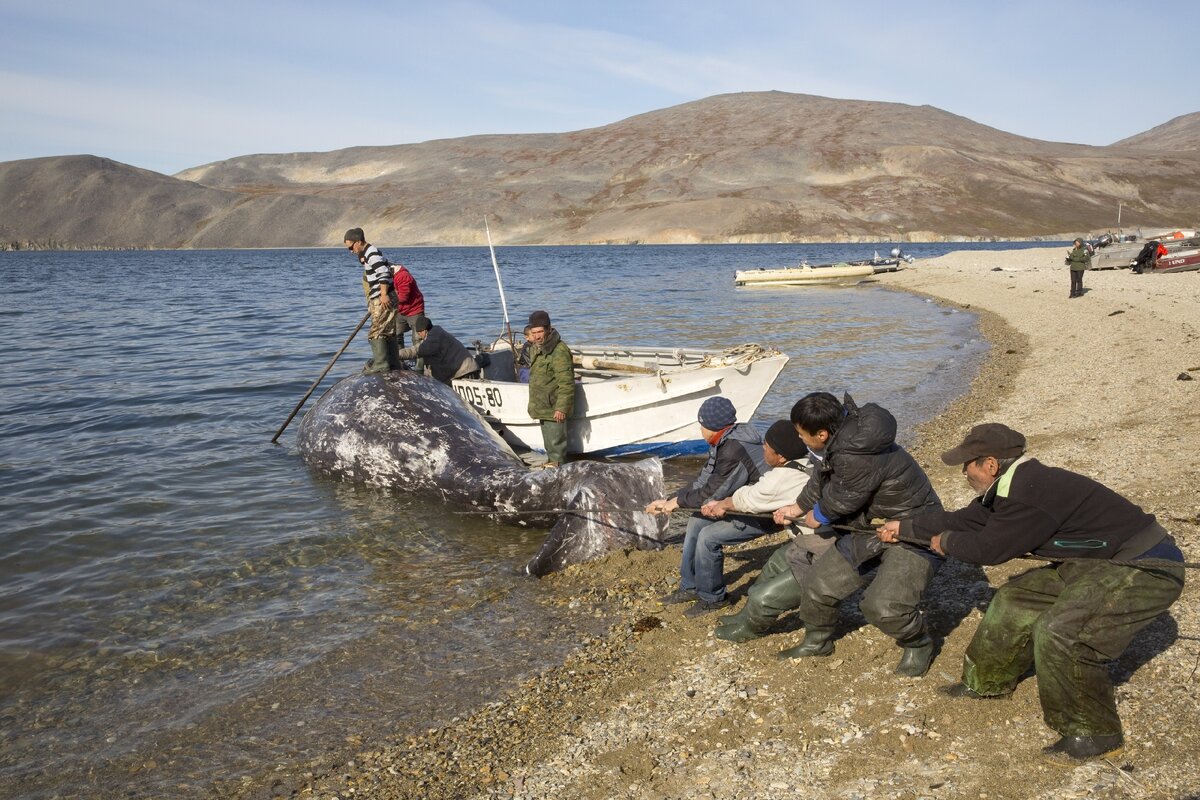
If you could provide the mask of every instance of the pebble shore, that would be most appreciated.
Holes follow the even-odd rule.
[[[900,653],[891,640],[863,622],[854,602],[844,603],[834,655],[788,662],[775,654],[801,641],[803,630],[794,615],[784,615],[770,636],[737,646],[712,637],[716,613],[692,619],[655,599],[676,584],[678,547],[655,553],[623,552],[543,579],[547,590],[564,602],[615,620],[607,635],[584,641],[564,664],[530,678],[493,704],[421,734],[368,743],[344,763],[323,762],[216,785],[213,796],[235,798],[509,798],[847,798],[1200,798],[1200,581],[1194,571],[1179,603],[1147,628],[1113,667],[1128,746],[1121,756],[1070,770],[1041,764],[1037,752],[1057,737],[1042,723],[1035,676],[1022,682],[1011,700],[981,702],[947,698],[935,690],[958,679],[963,652],[994,589],[1034,563],[1024,560],[986,569],[950,561],[933,582],[925,608],[941,646],[930,673],[917,680],[891,674]],[[1087,273],[1085,296],[1071,300],[1063,249],[958,252],[878,277],[888,286],[924,295],[948,309],[976,312],[992,350],[970,392],[919,430],[913,451],[950,509],[972,498],[959,470],[942,465],[938,456],[977,422],[1001,421],[1023,432],[1039,460],[1092,475],[1139,503],[1172,531],[1189,561],[1200,561],[1200,273],[1137,276],[1125,270]],[[731,588],[739,597],[782,538],[776,535],[734,548],[725,561]]]

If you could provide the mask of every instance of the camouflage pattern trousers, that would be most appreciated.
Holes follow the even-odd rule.
[[[385,307],[379,299],[368,299],[368,310],[371,320],[371,324],[368,334],[368,340],[394,335],[396,331],[396,312],[394,306]]]
[[[1033,665],[1037,674],[1039,695],[1046,724],[1062,736],[1104,736],[1122,733],[1107,663],[1121,655],[1137,632],[1172,605],[1182,591],[1184,580],[1183,566],[1151,569],[1122,566],[1105,560],[1078,560],[1037,568],[1016,577],[997,591],[966,652],[962,681],[979,695],[994,696],[1012,692],[1021,676]]]

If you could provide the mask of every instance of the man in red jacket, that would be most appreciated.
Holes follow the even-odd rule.
[[[404,347],[404,332],[410,330],[414,330],[414,345],[417,319],[425,314],[424,299],[415,279],[405,266],[397,262],[392,264],[393,272],[393,282],[398,302],[396,313],[397,334],[399,347]]]

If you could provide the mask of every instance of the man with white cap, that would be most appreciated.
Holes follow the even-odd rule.
[[[933,551],[971,563],[995,565],[1031,552],[1052,562],[1014,577],[996,592],[967,650],[960,682],[942,690],[949,696],[975,699],[1007,697],[1031,665],[1036,671],[1044,721],[1062,737],[1042,750],[1045,760],[1069,767],[1121,753],[1125,742],[1106,663],[1120,656],[1134,636],[1178,598],[1184,584],[1183,557],[1169,533],[1149,514],[1108,487],[1068,470],[1046,466],[1025,454],[1026,437],[1001,423],[986,423],[973,427],[959,446],[941,455],[947,465],[958,465],[979,497],[959,511],[927,514],[884,524],[876,532],[881,540],[927,542]]]
[[[764,458],[761,433],[749,423],[737,423],[736,410],[729,398],[714,396],[705,400],[699,409],[698,420],[702,435],[709,445],[708,460],[695,481],[670,497],[653,501],[644,508],[647,513],[670,513],[679,508],[699,508],[710,501],[727,498],[742,487],[756,482],[769,468]],[[719,521],[696,513],[689,521],[684,541],[678,589],[663,598],[663,602],[670,604],[694,601],[684,614],[694,616],[726,607],[732,603],[726,592],[723,574],[723,545],[751,540],[775,527],[770,519],[740,517]]]

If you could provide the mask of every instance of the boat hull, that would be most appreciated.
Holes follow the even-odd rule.
[[[574,410],[567,424],[568,453],[610,456],[648,453],[664,457],[703,452],[707,449],[696,420],[701,403],[717,394],[729,399],[737,409],[739,421],[749,420],[789,359],[777,351],[761,349],[749,352],[725,351],[637,350],[614,348],[573,348],[577,363],[634,364],[642,371],[631,375],[611,370],[578,368]],[[494,425],[512,446],[544,452],[540,421],[528,416],[528,383],[498,379],[510,377],[512,355],[510,350],[492,352],[492,362],[481,379],[452,381],[455,391]]]

